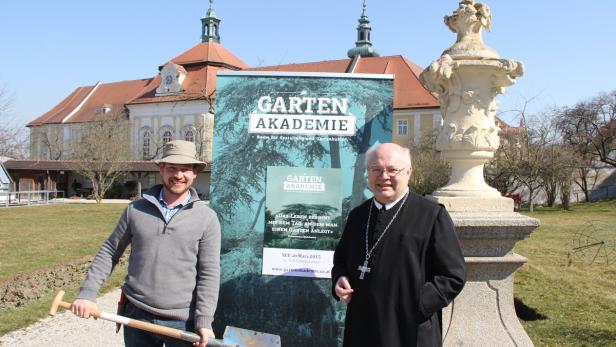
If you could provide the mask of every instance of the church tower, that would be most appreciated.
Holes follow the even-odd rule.
[[[372,45],[370,38],[371,29],[370,22],[366,13],[366,4],[365,0],[364,0],[362,12],[359,21],[358,19],[359,24],[357,27],[357,37],[356,46],[348,51],[347,54],[349,58],[354,58],[355,56],[366,57],[378,57],[379,55]]]
[[[205,16],[201,19],[202,25],[202,32],[201,41],[205,43],[206,42],[213,42],[220,43],[220,36],[219,32],[220,20],[217,16],[215,12],[213,4],[214,0],[210,0],[210,7],[207,12]]]

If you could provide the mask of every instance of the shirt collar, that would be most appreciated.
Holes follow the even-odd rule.
[[[158,200],[161,206],[167,208],[168,208],[168,204],[167,203],[164,199],[163,192],[164,187],[163,189],[161,189],[158,196]],[[188,190],[188,194],[184,200],[180,203],[178,205],[174,206],[174,208],[183,206],[187,204],[191,198],[192,195],[190,190]]]
[[[388,210],[402,200],[407,193],[408,195],[408,188],[407,188],[404,194],[403,194],[398,198],[394,201],[390,203],[385,204],[385,209]],[[379,203],[376,199],[373,199],[374,205],[380,210],[383,205],[384,204]]]

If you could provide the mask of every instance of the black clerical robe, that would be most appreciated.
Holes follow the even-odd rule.
[[[442,346],[441,319],[441,310],[448,305],[463,288],[465,280],[465,263],[451,218],[443,206],[409,191],[409,196],[397,216],[376,247],[369,261],[370,272],[366,272],[363,279],[359,278],[361,273],[358,269],[364,262],[366,256],[365,233],[372,198],[350,212],[340,241],[335,252],[332,273],[333,286],[341,275],[347,276],[354,291],[346,312],[344,346],[348,347],[371,346],[403,347],[416,346]],[[371,247],[401,205],[402,200],[379,217],[377,207],[372,208],[369,242]]]

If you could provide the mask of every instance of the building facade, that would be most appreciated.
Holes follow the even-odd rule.
[[[437,96],[425,89],[418,78],[423,69],[402,55],[379,56],[370,39],[371,26],[364,3],[357,28],[357,40],[344,59],[252,68],[220,44],[220,20],[211,4],[206,14],[201,20],[201,42],[158,67],[158,74],[151,78],[110,83],[97,83],[91,86],[79,87],[52,109],[29,123],[31,160],[71,160],[71,141],[79,137],[80,126],[101,118],[120,115],[129,121],[130,129],[127,141],[131,149],[131,160],[137,162],[150,160],[159,156],[163,144],[176,138],[195,142],[201,159],[207,162],[211,161],[211,141],[215,114],[214,105],[216,85],[216,71],[223,70],[313,72],[385,74],[394,74],[394,118],[392,126],[393,141],[402,145],[417,143],[441,125],[442,119]],[[209,168],[197,183],[200,191],[209,192]],[[154,179],[145,177],[138,178],[145,188],[154,183]]]

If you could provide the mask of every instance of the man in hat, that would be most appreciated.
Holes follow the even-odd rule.
[[[114,231],[105,242],[91,263],[87,276],[71,309],[78,316],[88,319],[101,286],[111,273],[127,246],[131,245],[127,275],[122,289],[123,295],[127,300],[123,313],[127,317],[183,330],[197,332],[202,338],[202,343],[194,346],[206,346],[207,337],[214,337],[211,327],[218,299],[220,270],[220,226],[216,213],[203,201],[199,199],[197,192],[191,185],[206,163],[196,159],[195,145],[191,142],[177,140],[168,142],[163,149],[163,158],[155,161],[159,166],[162,184],[154,186],[145,193],[142,198],[129,204],[123,213]],[[126,346],[186,346],[186,342],[124,326],[124,340]]]
[[[369,150],[366,154],[366,166],[368,174],[368,185],[374,196],[350,212],[340,241],[335,251],[332,273],[332,291],[335,298],[347,303],[344,336],[344,346],[382,346],[395,347],[418,346],[442,346],[441,310],[448,305],[463,288],[465,280],[465,262],[452,221],[444,207],[409,191],[408,184],[412,171],[409,149],[392,143],[384,143]]]

